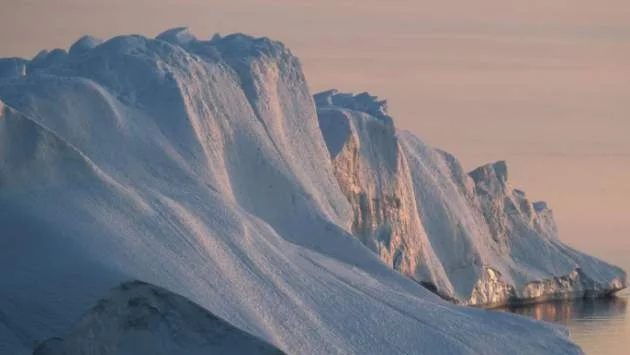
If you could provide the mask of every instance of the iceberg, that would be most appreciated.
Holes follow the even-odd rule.
[[[225,346],[264,346],[290,354],[371,354],[428,352],[438,354],[582,354],[563,328],[511,315],[452,305],[420,284],[433,285],[437,292],[463,299],[470,289],[485,288],[476,281],[492,277],[488,271],[467,263],[476,260],[492,268],[498,284],[511,286],[511,268],[541,273],[535,280],[583,285],[587,276],[594,284],[616,274],[620,288],[626,284],[617,270],[574,251],[557,261],[549,260],[549,269],[565,272],[568,279],[547,279],[544,268],[534,268],[513,258],[510,265],[498,247],[484,247],[490,232],[489,216],[483,214],[506,189],[481,198],[481,187],[495,182],[475,181],[459,170],[454,158],[425,146],[410,134],[395,131],[384,102],[372,102],[369,96],[339,98],[330,104],[354,102],[353,107],[338,114],[357,116],[356,122],[328,122],[340,131],[325,130],[298,59],[280,42],[238,34],[199,39],[184,29],[173,29],[153,39],[131,34],[102,41],[85,36],[69,49],[43,52],[32,60],[14,59],[0,63],[0,354],[84,353],[93,346],[110,354],[120,354],[149,345],[158,335],[170,349],[192,353],[212,330],[205,320],[196,326],[188,311],[220,320],[240,342]],[[135,313],[134,304],[141,305],[140,313],[156,308],[174,315],[175,319],[142,319],[159,330],[156,334],[115,328]],[[374,144],[368,155],[358,151],[359,166],[342,166],[330,156],[346,156],[350,138],[363,123],[361,135]],[[448,177],[439,191],[422,182],[426,174]],[[524,251],[528,243],[504,239],[499,247]],[[124,289],[130,280],[141,280],[130,292],[143,296],[139,304]],[[531,296],[549,289],[544,282],[527,286]],[[534,225],[551,231],[551,219],[539,217]],[[509,224],[499,237],[525,226]],[[438,245],[438,230],[460,232],[446,235]],[[428,209],[425,198],[446,205]],[[432,194],[452,195],[456,200],[432,198]],[[580,259],[580,269],[568,266],[568,260]],[[115,300],[100,312],[99,300]],[[83,338],[85,333],[98,334],[101,341]],[[471,241],[449,251],[455,240]],[[358,221],[356,205],[367,207]],[[339,180],[340,172],[347,172],[348,184]],[[362,203],[362,195],[382,200]],[[541,204],[531,213],[547,214]],[[371,145],[355,139],[363,151]],[[381,179],[354,181],[354,176]],[[116,339],[127,339],[120,349]]]

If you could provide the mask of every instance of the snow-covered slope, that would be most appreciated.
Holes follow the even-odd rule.
[[[67,334],[85,312],[112,288],[133,278],[179,294],[238,328],[291,354],[381,354],[388,353],[501,354],[580,353],[561,328],[513,316],[454,306],[443,301],[412,280],[395,272],[350,233],[354,221],[352,208],[338,184],[318,122],[313,102],[297,59],[280,43],[238,34],[201,42],[184,29],[173,29],[153,39],[137,36],[121,36],[103,42],[90,37],[81,38],[67,53],[62,50],[43,52],[31,61],[16,61],[20,69],[0,78],[0,330],[0,354],[27,354],[47,338]]]
[[[167,354],[284,354],[280,350],[234,327],[225,321],[183,297],[156,286],[137,281],[125,282],[117,287],[106,297],[99,300],[63,338],[57,337],[49,339],[36,347],[32,355],[73,355],[150,354],[154,355]]]
[[[320,123],[332,159],[335,174],[354,211],[353,233],[365,244],[380,255],[383,261],[427,286],[443,296],[465,304],[490,305],[547,299],[603,296],[624,288],[626,284],[625,272],[604,262],[571,249],[559,240],[551,211],[544,202],[530,202],[522,191],[512,188],[508,181],[505,161],[478,168],[468,175],[452,155],[429,147],[408,132],[397,132],[387,112],[386,103],[366,93],[356,95],[339,93],[333,90],[315,95]]]

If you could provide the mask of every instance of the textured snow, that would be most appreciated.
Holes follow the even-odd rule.
[[[387,264],[427,286],[446,298],[465,304],[492,305],[546,299],[560,299],[603,296],[624,288],[626,284],[626,273],[620,269],[567,247],[559,239],[552,212],[544,202],[530,203],[524,192],[510,186],[507,163],[502,161],[480,167],[467,174],[454,156],[430,147],[408,132],[397,131],[383,106],[384,101],[368,94],[342,94],[332,90],[315,95],[322,131],[333,161],[335,175],[355,212],[352,232]]]
[[[64,337],[54,337],[37,346],[32,355],[79,355],[150,354],[154,355],[169,354],[284,354],[280,350],[236,328],[183,297],[158,287],[138,281],[124,283],[112,291],[107,297],[100,299]]]
[[[448,304],[412,280],[392,270],[351,234],[355,221],[353,207],[339,185],[299,61],[281,43],[239,34],[189,42],[181,30],[172,30],[174,41],[122,35],[98,44],[92,40],[81,46],[81,55],[43,53],[26,65],[36,68],[10,80],[0,80],[0,202],[0,353],[28,353],[44,340],[85,328],[72,328],[89,309],[112,288],[130,279],[142,280],[178,294],[242,330],[291,354],[384,354],[428,352],[437,354],[580,353],[562,328],[519,317]],[[398,161],[413,176],[412,162],[386,160],[403,152],[391,124],[386,124],[379,136],[388,149],[375,146],[370,167],[383,169],[383,175],[398,179]],[[388,205],[418,206],[417,195],[387,180],[372,186],[403,194],[401,201],[387,200]],[[366,108],[382,126],[387,116],[381,104]],[[436,246],[425,244],[419,250],[433,257],[437,268]],[[110,324],[115,320],[106,315],[90,324]],[[424,272],[439,280],[443,273],[425,267]],[[380,128],[371,122],[363,127],[369,133]],[[115,329],[123,337],[133,335]],[[417,220],[419,212],[406,217]],[[364,224],[366,232],[375,226]]]

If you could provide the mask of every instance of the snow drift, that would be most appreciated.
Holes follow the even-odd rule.
[[[96,355],[119,354],[256,354],[270,354],[279,355],[284,353],[270,345],[257,339],[233,326],[183,297],[156,286],[137,281],[123,283],[114,289],[109,295],[98,302],[64,338],[55,337],[44,342],[35,349],[33,355],[54,355],[91,354]]]
[[[340,93],[333,90],[315,95],[320,123],[332,160],[335,175],[354,212],[352,231],[363,243],[378,254],[384,262],[428,287],[444,297],[461,303],[475,305],[498,305],[545,300],[604,296],[626,288],[626,275],[623,270],[572,249],[559,241],[552,213],[544,202],[531,202],[521,190],[515,189],[509,184],[507,166],[504,161],[486,165],[466,174],[457,159],[448,153],[431,148],[410,133],[397,131],[387,111],[386,103],[366,93],[356,95]]]
[[[107,323],[109,333],[131,338],[132,334],[115,327],[128,313],[93,313],[80,322],[82,316],[114,287],[129,280],[141,280],[182,296],[236,327],[290,354],[373,354],[394,353],[501,354],[580,353],[562,328],[514,316],[447,304],[413,280],[397,273],[364,245],[384,220],[402,219],[396,230],[425,233],[398,237],[400,249],[379,251],[379,256],[399,261],[399,270],[416,269],[444,291],[453,281],[450,264],[440,265],[449,250],[428,244],[430,233],[418,192],[422,183],[414,165],[422,162],[399,158],[404,177],[387,157],[401,156],[401,144],[391,142],[391,121],[381,137],[389,149],[374,153],[373,165],[398,182],[382,182],[389,194],[402,195],[371,209],[363,221],[356,223],[353,199],[346,198],[347,186],[337,183],[338,166],[332,163],[299,61],[279,42],[238,34],[201,41],[185,29],[172,29],[153,39],[137,36],[121,36],[105,41],[86,36],[66,50],[43,51],[30,61],[16,59],[0,62],[0,279],[0,353],[30,354],[39,343],[58,335],[67,340],[46,345],[69,347],[84,332]],[[194,334],[185,334],[181,345],[176,334],[161,335],[167,348],[192,349]],[[389,215],[390,206],[406,206],[408,215]],[[358,228],[365,233],[360,240],[350,233]],[[423,147],[410,138],[407,149]],[[432,260],[425,268],[425,259],[411,260],[421,254]],[[372,215],[380,213],[384,218],[373,224]],[[417,184],[403,185],[410,176]]]

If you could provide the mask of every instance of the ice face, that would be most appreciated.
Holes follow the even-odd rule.
[[[320,125],[332,159],[335,175],[354,212],[353,234],[389,265],[423,284],[427,284],[443,297],[465,304],[490,305],[554,298],[576,298],[606,295],[619,290],[625,282],[625,272],[600,260],[580,253],[565,245],[558,239],[556,225],[551,211],[544,202],[531,202],[523,191],[512,187],[509,180],[507,162],[500,161],[482,166],[466,174],[456,158],[451,155],[428,146],[410,133],[397,131],[390,122],[380,119],[387,112],[379,106],[384,102],[367,93],[355,95],[331,90],[314,95],[318,108]]]

